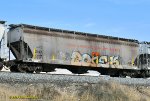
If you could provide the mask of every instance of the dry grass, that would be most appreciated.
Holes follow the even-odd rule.
[[[94,86],[96,87],[89,87],[88,90],[85,91],[87,92],[83,93],[82,97],[81,95],[81,101],[150,101],[150,98],[144,95],[143,95],[140,93],[134,88],[133,88],[126,86],[121,85],[114,83],[110,83],[112,84],[104,83],[106,84],[96,85]]]
[[[134,87],[122,85],[115,83],[111,83],[113,82],[109,83],[91,84],[64,84],[60,86],[59,86],[55,84],[12,84],[0,84],[0,101],[43,101],[150,101],[150,88],[148,87]],[[40,99],[12,99],[8,98],[11,96],[35,96],[39,98]]]
[[[78,97],[76,95],[64,92],[63,93],[62,91],[61,96],[55,96],[53,100],[54,101],[78,101]]]
[[[0,101],[16,101],[16,99],[12,99],[9,97],[16,96],[17,96],[21,94],[21,92],[20,91],[16,91],[13,87],[12,89],[11,86],[1,84],[0,87]],[[29,101],[26,99],[21,99],[18,101]]]

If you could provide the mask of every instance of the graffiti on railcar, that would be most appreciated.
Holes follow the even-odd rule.
[[[120,64],[119,60],[119,56],[112,56],[108,59],[110,59],[110,65],[115,65],[113,64],[118,65]]]
[[[99,59],[99,63],[102,64],[107,64],[108,62],[108,56],[101,56]]]
[[[35,49],[34,47],[33,54],[33,59],[37,59],[42,60],[43,58],[43,54],[42,47],[36,47]]]
[[[82,57],[82,58],[81,62],[82,66],[90,66],[91,64],[91,60],[92,62],[91,56],[87,54],[83,54]]]
[[[117,65],[120,65],[119,58],[119,56],[104,56],[106,55],[102,56],[104,55],[101,56],[99,52],[92,52],[92,54],[90,55],[86,53],[82,54],[81,53],[76,51],[77,52],[73,52],[71,58],[71,65],[86,66],[96,67],[100,67],[101,64]]]
[[[71,58],[71,63],[72,65],[76,65],[81,66],[82,62],[81,63],[82,58],[81,54],[78,52],[73,52]]]
[[[65,61],[65,59],[66,57],[64,52],[60,51],[59,51],[57,55],[58,59]]]
[[[59,61],[59,63],[64,63],[64,61],[70,61],[70,54],[68,52],[58,51],[57,54],[57,58]]]

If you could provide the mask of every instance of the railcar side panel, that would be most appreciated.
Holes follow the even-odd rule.
[[[41,33],[37,33],[32,30],[33,34],[29,31],[25,30],[23,36],[24,34],[24,42],[28,43],[33,53],[33,58],[41,60],[41,62],[46,63],[72,65],[84,66],[101,67],[101,66],[108,67],[118,68],[129,67],[133,66],[135,58],[137,57],[138,53],[138,44],[119,40],[113,40],[109,39],[97,38],[89,40],[87,40],[91,37],[85,38],[80,37],[80,35],[75,35],[75,34],[68,36],[67,37],[68,33],[53,32],[49,32],[46,34]],[[36,52],[33,51],[37,50],[36,51]]]
[[[13,36],[13,39],[9,41],[12,42],[16,42],[20,40],[19,38],[18,40],[18,35],[21,35],[23,43],[23,49],[24,51],[22,52],[23,56],[22,60],[26,61],[30,58],[33,60],[37,60],[38,62],[54,64],[75,65],[80,66],[99,67],[103,67],[110,68],[108,67],[115,68],[131,68],[133,67],[135,58],[138,56],[138,51],[139,47],[138,43],[134,42],[125,41],[121,40],[98,37],[89,36],[76,34],[76,33],[72,34],[64,32],[46,31],[30,28],[26,28],[18,27],[13,30],[20,30],[16,36],[16,31],[10,31]]]

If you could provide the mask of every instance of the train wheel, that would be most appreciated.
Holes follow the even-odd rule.
[[[3,64],[4,63],[0,62],[0,72],[3,68]]]
[[[10,71],[13,72],[19,72],[17,65],[14,65],[10,67]]]
[[[145,70],[141,71],[140,77],[141,76],[142,78],[146,78],[146,70]]]
[[[35,71],[37,73],[43,72],[42,71],[42,67],[40,66],[38,66]]]
[[[27,66],[23,65],[19,64],[21,65],[18,65],[18,68],[19,72],[26,73],[28,69]]]
[[[120,70],[118,74],[119,74],[119,77],[124,78],[128,75],[125,74],[127,73],[125,72],[121,70]]]
[[[125,75],[120,73],[119,76],[119,77],[124,78],[127,76]]]

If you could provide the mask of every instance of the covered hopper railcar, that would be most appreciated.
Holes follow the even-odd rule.
[[[30,72],[42,72],[40,71],[48,72],[52,71],[56,68],[65,68],[75,73],[83,73],[90,69],[99,71],[102,75],[120,76],[124,76],[139,77],[149,75],[149,70],[139,68],[139,61],[140,56],[139,49],[140,45],[138,40],[127,39],[109,36],[105,36],[101,35],[79,32],[57,29],[41,27],[23,24],[18,25],[11,25],[8,34],[7,33],[8,46],[11,52],[12,52],[16,59],[12,60],[7,63],[10,67],[11,71]],[[148,71],[147,75],[144,71]]]

